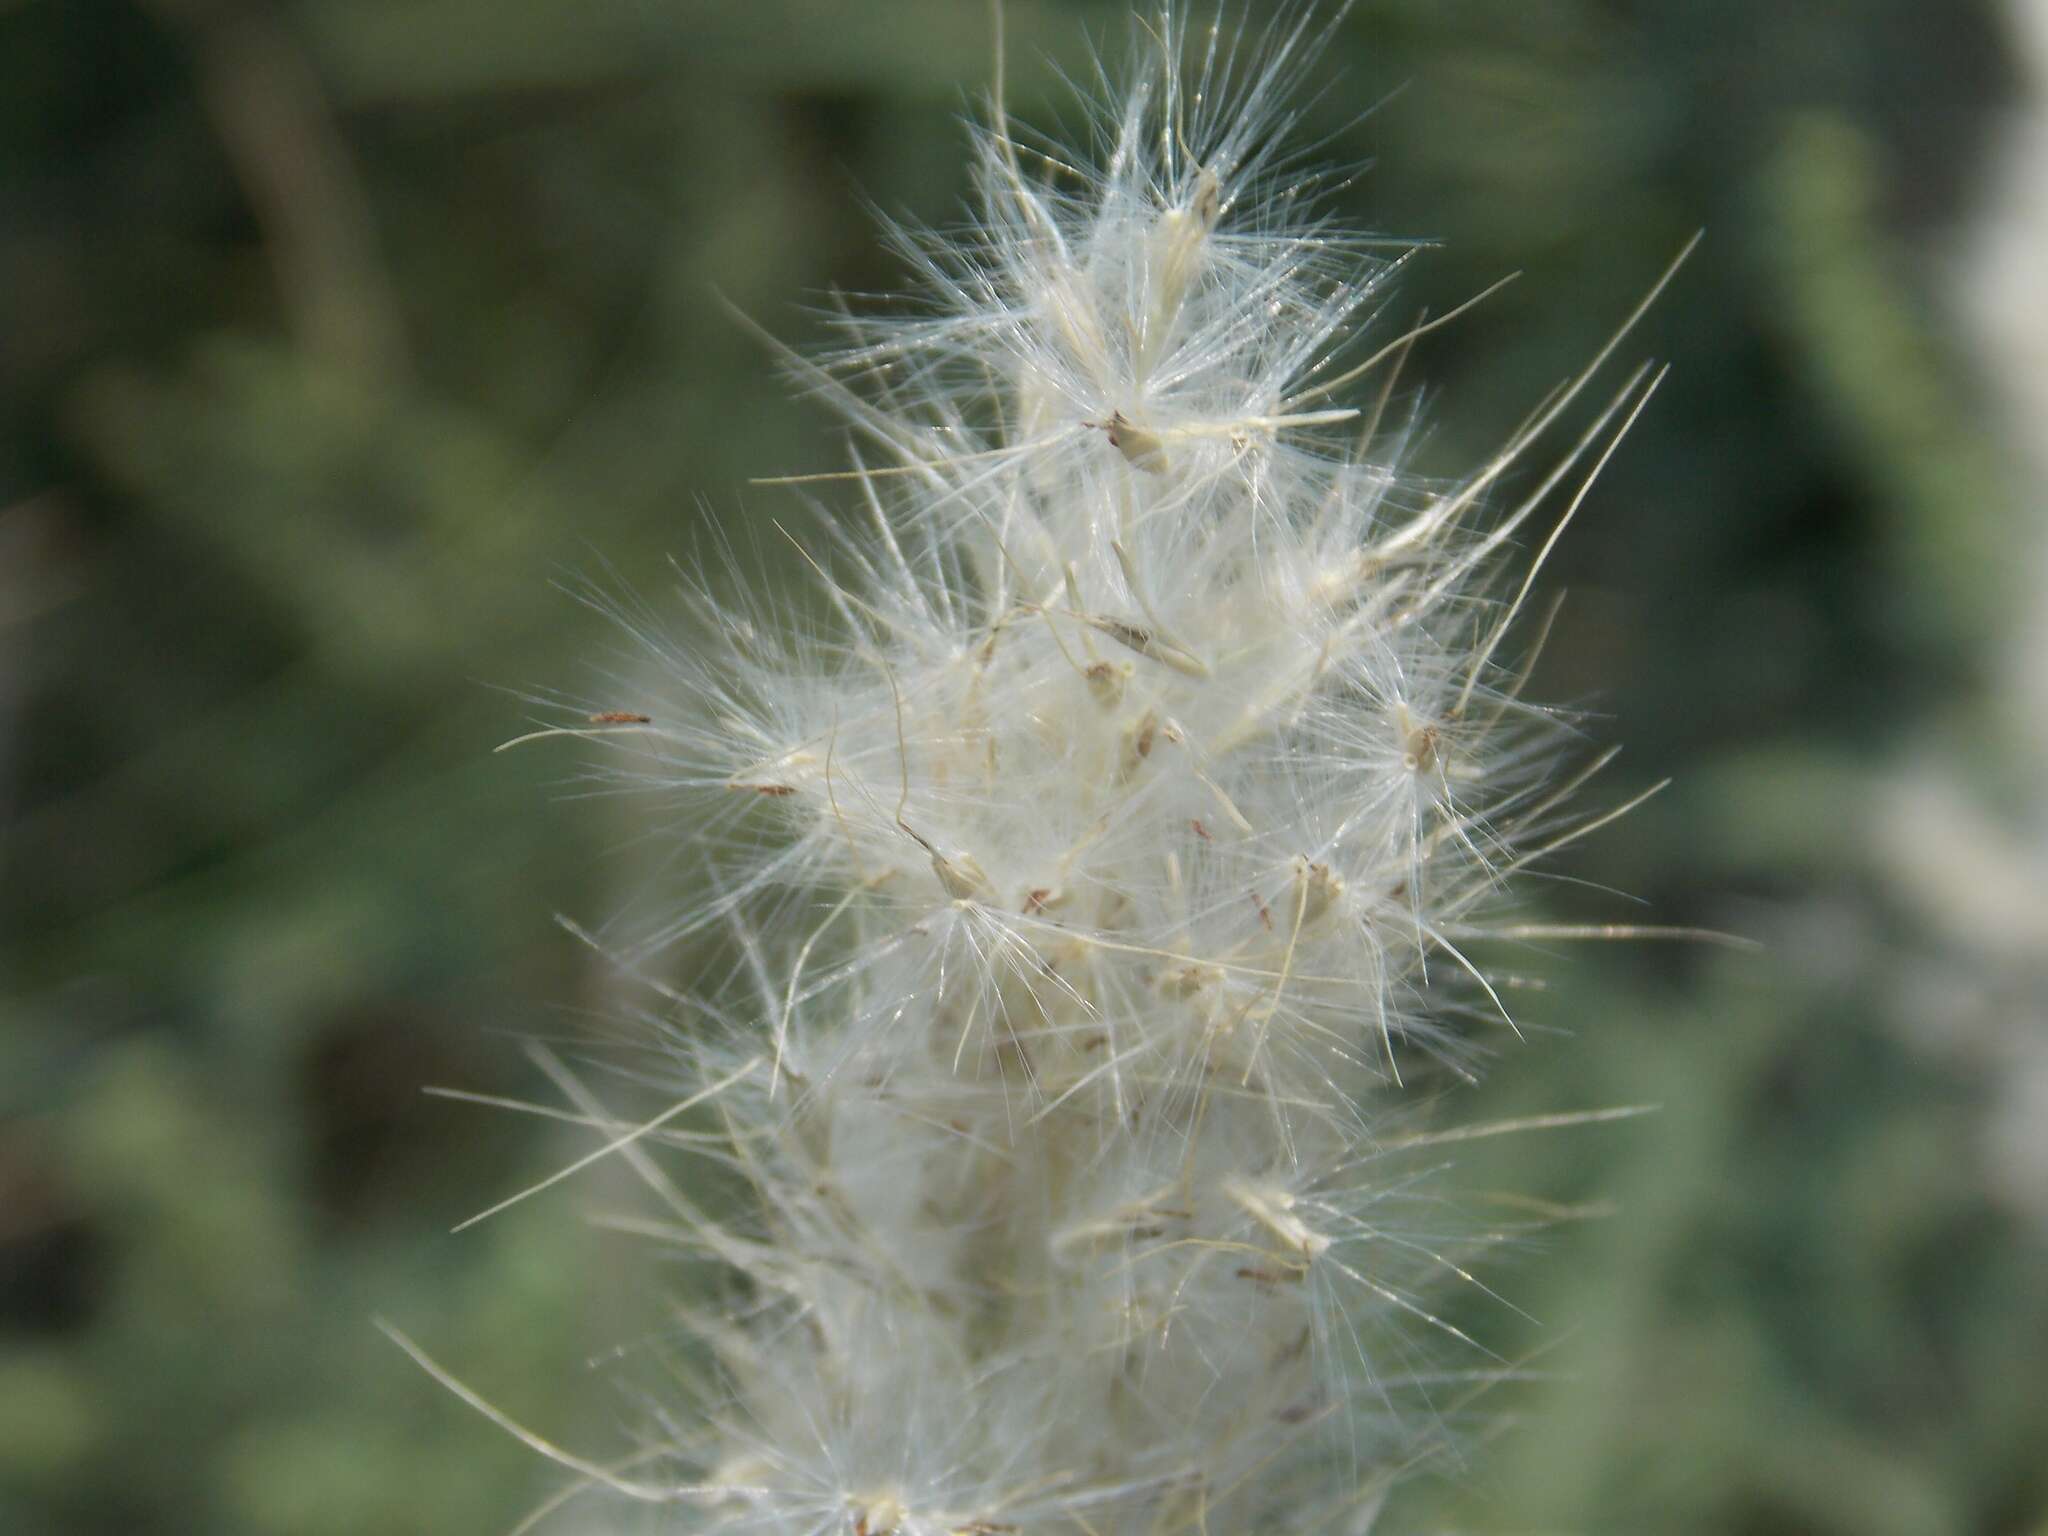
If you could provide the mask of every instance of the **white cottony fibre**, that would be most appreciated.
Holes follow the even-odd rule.
[[[1418,1130],[1422,1085],[1469,1072],[1513,1027],[1473,948],[1500,931],[1504,881],[1592,825],[1564,809],[1586,769],[1560,774],[1565,725],[1518,697],[1530,586],[1554,536],[1656,382],[1645,369],[1582,405],[1599,359],[1542,403],[1495,457],[1458,484],[1421,482],[1402,466],[1409,420],[1387,402],[1411,333],[1379,327],[1391,264],[1323,219],[1316,180],[1293,156],[1289,104],[1329,22],[1300,11],[1260,39],[1163,20],[1139,29],[1133,77],[1096,108],[1086,153],[1026,145],[998,107],[978,139],[978,205],[965,233],[907,238],[923,299],[878,319],[842,315],[843,346],[788,367],[854,429],[853,468],[805,489],[834,501],[790,559],[830,608],[715,596],[709,577],[686,584],[694,616],[679,630],[628,619],[662,666],[646,718],[570,727],[619,748],[611,773],[688,806],[695,902],[666,915],[648,948],[714,938],[740,958],[670,1034],[686,1091],[720,1087],[687,1124],[618,1146],[667,1208],[649,1226],[707,1269],[681,1313],[697,1345],[637,1458],[605,1469],[551,1452],[664,1530],[851,1536],[1363,1530],[1391,1483],[1458,1439],[1504,1364],[1459,1329],[1441,1298],[1482,1285],[1466,1266],[1500,1231],[1458,1221],[1433,1180],[1454,1132]]]

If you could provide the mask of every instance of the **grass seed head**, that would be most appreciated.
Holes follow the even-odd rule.
[[[687,640],[629,614],[662,663],[649,714],[605,710],[626,783],[653,784],[695,806],[696,900],[665,916],[643,953],[721,934],[738,959],[700,1003],[688,1059],[719,1086],[712,1132],[684,1144],[733,1178],[739,1213],[713,1220],[643,1153],[635,1165],[670,1209],[667,1235],[723,1275],[724,1305],[697,1309],[699,1400],[668,1418],[647,1457],[672,1471],[678,1529],[938,1536],[1032,1530],[1311,1529],[1376,1508],[1386,1486],[1457,1435],[1471,1387],[1498,1365],[1429,1299],[1474,1280],[1469,1257],[1504,1234],[1461,1232],[1429,1185],[1436,1144],[1413,1132],[1419,1081],[1469,1072],[1506,1010],[1473,956],[1511,876],[1573,836],[1556,716],[1527,705],[1502,656],[1531,584],[1501,568],[1521,527],[1545,509],[1562,524],[1655,380],[1629,377],[1574,440],[1552,441],[1613,344],[1462,483],[1423,483],[1403,468],[1411,424],[1387,403],[1409,336],[1378,333],[1392,268],[1374,243],[1334,226],[1291,142],[1303,76],[1336,17],[1292,7],[1264,34],[1168,15],[1138,28],[1124,81],[1092,106],[1092,143],[1036,144],[996,110],[976,135],[977,205],[965,235],[900,234],[926,299],[908,316],[843,315],[834,351],[784,361],[853,431],[840,518],[792,539],[831,616],[820,624],[769,598],[742,608],[686,577]],[[1488,519],[1524,461],[1546,466]]]

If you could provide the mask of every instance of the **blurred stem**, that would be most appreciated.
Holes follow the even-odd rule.
[[[318,78],[297,41],[269,8],[224,0],[142,0],[186,36],[193,47],[199,95],[260,227],[279,290],[301,346],[336,367],[369,379],[387,380],[406,372],[406,348],[397,305],[379,257],[367,198]]]

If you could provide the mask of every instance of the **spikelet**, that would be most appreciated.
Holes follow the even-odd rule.
[[[644,1137],[626,1150],[665,1204],[667,1236],[722,1276],[686,1314],[700,1351],[629,1471],[568,1460],[589,1486],[663,1506],[658,1529],[813,1536],[1365,1529],[1389,1485],[1455,1437],[1497,1362],[1446,1318],[1437,1293],[1477,1285],[1466,1260],[1487,1234],[1460,1230],[1425,1178],[1441,1139],[1413,1128],[1419,1081],[1471,1070],[1507,1014],[1468,948],[1491,931],[1505,879],[1592,824],[1565,819],[1558,718],[1522,703],[1501,652],[1550,544],[1506,568],[1539,512],[1559,530],[1655,381],[1639,371],[1551,446],[1612,344],[1464,482],[1413,480],[1385,401],[1406,337],[1371,337],[1391,265],[1316,214],[1316,181],[1289,156],[1290,98],[1324,33],[1299,9],[1261,40],[1164,20],[1142,29],[1131,82],[1098,112],[1093,160],[1019,144],[1000,108],[978,138],[978,201],[967,237],[907,238],[926,302],[890,319],[847,318],[837,352],[787,364],[855,433],[835,513],[796,543],[831,616],[805,622],[792,602],[737,605],[696,581],[684,640],[632,621],[662,658],[666,694],[577,727],[623,747],[619,776],[688,803],[696,901],[667,916],[646,949],[718,935],[741,961],[673,1033],[687,1093],[715,1086],[715,1137],[691,1175],[663,1173]],[[741,1191],[714,1215],[687,1187],[709,1171]],[[1497,494],[1540,443],[1548,468]]]

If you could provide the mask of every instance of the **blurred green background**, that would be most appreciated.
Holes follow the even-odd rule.
[[[864,205],[944,225],[966,191],[961,125],[989,81],[990,29],[972,0],[0,0],[0,1532],[497,1533],[557,1486],[550,1469],[437,1388],[370,1327],[385,1313],[506,1410],[593,1455],[617,1448],[637,1412],[602,1367],[656,1313],[658,1266],[578,1222],[590,1188],[565,1189],[456,1237],[447,1227],[587,1145],[537,1120],[420,1095],[424,1084],[546,1098],[517,1041],[617,1007],[608,977],[551,916],[600,920],[630,902],[641,808],[575,797],[567,752],[489,750],[525,726],[520,689],[589,691],[614,639],[551,582],[586,578],[658,595],[707,518],[742,532],[792,504],[747,477],[835,467],[838,442],[718,300],[804,342],[819,292],[901,286]],[[1416,351],[1434,422],[1421,467],[1467,466],[1594,348],[1697,226],[1707,240],[1629,349],[1676,367],[1548,570],[1570,593],[1536,691],[1597,708],[1596,734],[1628,743],[1608,795],[1672,776],[1676,787],[1573,855],[1541,902],[1558,917],[1709,924],[1764,939],[1763,955],[1641,944],[1511,960],[1549,980],[1470,1115],[1658,1101],[1661,1115],[1475,1156],[1461,1181],[1613,1210],[1559,1230],[1494,1278],[1540,1325],[1484,1323],[1542,1378],[1502,1392],[1503,1431],[1408,1497],[1389,1529],[1469,1532],[2048,1533],[2048,405],[2047,8],[2027,0],[1362,0],[1341,26],[1307,130],[1362,173],[1338,198],[1353,224],[1442,243],[1409,267],[1403,304],[1441,311],[1515,268],[1523,280]],[[1060,76],[1126,44],[1118,5],[1010,0],[1013,110],[1041,128],[1079,121]]]

